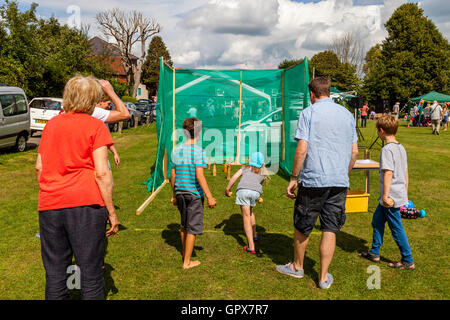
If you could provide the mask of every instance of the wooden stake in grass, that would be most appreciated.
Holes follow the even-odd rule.
[[[213,166],[213,176],[216,176],[216,164],[214,161]]]
[[[228,165],[227,167],[227,162],[225,159],[224,166],[224,173],[227,173]]]
[[[169,183],[169,180],[165,180],[158,189],[157,189],[153,192],[152,193],[137,210],[136,213],[136,215],[140,215],[148,205],[152,202],[159,192],[163,189],[165,185]]]
[[[231,178],[231,164],[228,164],[226,165],[227,169],[227,180],[230,180]]]

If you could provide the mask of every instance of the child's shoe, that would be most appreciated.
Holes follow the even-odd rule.
[[[245,247],[244,245],[244,250],[249,253],[254,254],[257,252],[254,250],[249,250],[248,245],[247,244]]]

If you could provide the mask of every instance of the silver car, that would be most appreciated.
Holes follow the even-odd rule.
[[[144,118],[144,115],[141,111],[137,110],[137,109],[134,103],[126,102],[125,104],[128,109],[130,113],[130,118],[128,122],[129,123],[129,127],[134,127],[135,122],[137,121],[138,124],[141,124]]]
[[[16,151],[21,152],[26,149],[26,143],[30,135],[30,118],[28,102],[25,94],[23,90],[17,87],[13,87],[0,85],[0,148],[11,147],[15,147]]]

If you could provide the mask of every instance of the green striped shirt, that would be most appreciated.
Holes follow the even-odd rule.
[[[203,197],[204,193],[196,177],[196,168],[207,168],[205,153],[202,148],[194,144],[192,145],[188,145],[182,144],[173,151],[171,159],[171,164],[175,171],[175,181],[174,185],[175,189],[175,194],[190,193],[198,197]]]

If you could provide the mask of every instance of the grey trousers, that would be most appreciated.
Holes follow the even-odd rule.
[[[79,275],[81,287],[81,295],[84,300],[100,300],[105,299],[105,284],[102,270],[104,254],[104,242],[108,212],[105,207],[95,206],[78,207],[44,211],[39,211],[39,219],[42,261],[46,272],[46,278],[45,299],[50,300],[69,300],[68,278],[72,264],[72,258],[75,257],[75,263],[79,269]]]
[[[440,126],[440,121],[442,120],[438,119],[440,120],[431,120],[432,130],[432,132],[438,132],[439,134]]]

